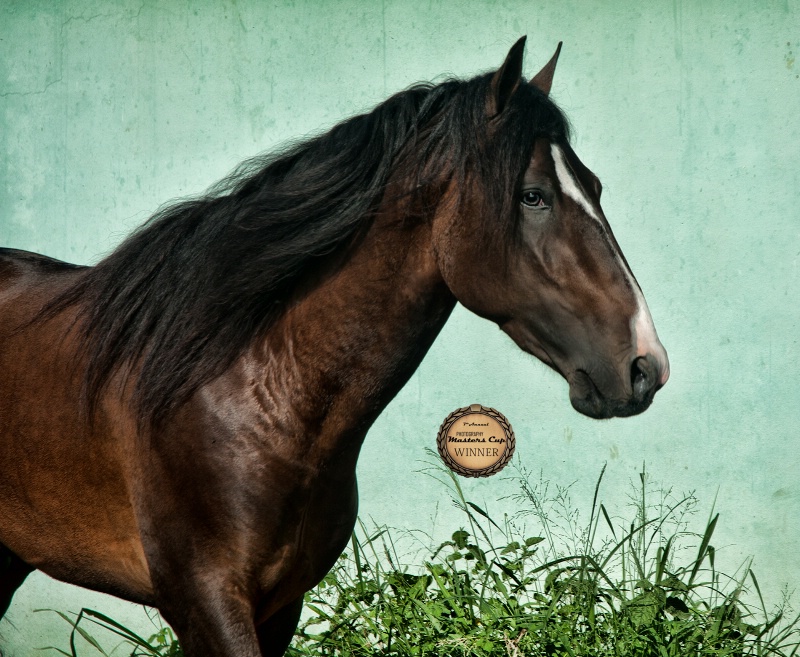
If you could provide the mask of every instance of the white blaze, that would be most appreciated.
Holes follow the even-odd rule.
[[[634,293],[637,305],[637,311],[632,320],[632,331],[636,346],[636,356],[652,355],[658,361],[661,372],[660,385],[665,384],[669,377],[670,371],[669,362],[666,352],[657,335],[649,309],[638,284],[624,261],[616,249],[612,249],[616,258]],[[584,209],[586,213],[599,223],[605,235],[605,228],[595,207],[585,194],[575,179],[565,160],[564,153],[558,145],[551,144],[551,152],[555,166],[556,174],[562,191]]]
[[[559,183],[563,192],[579,204],[592,218],[601,223],[595,208],[579,187],[566,163],[563,152],[559,146],[551,144],[551,153],[555,164],[555,168]]]

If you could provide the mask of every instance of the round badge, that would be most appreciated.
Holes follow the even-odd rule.
[[[511,425],[503,415],[494,409],[477,404],[455,410],[445,419],[438,432],[437,445],[440,456],[449,468],[460,475],[468,477],[485,477],[498,473],[512,458],[515,446],[515,437]]]

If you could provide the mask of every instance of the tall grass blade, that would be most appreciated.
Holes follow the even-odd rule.
[[[718,512],[707,525],[702,541],[698,551],[688,583],[688,586],[691,587],[706,555],[719,515]]]
[[[611,532],[614,539],[616,540],[617,536],[614,528],[608,513],[604,505],[601,502],[600,507],[601,511],[606,521],[608,527]]]

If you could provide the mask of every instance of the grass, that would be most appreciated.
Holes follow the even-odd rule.
[[[125,648],[125,654],[129,657],[185,657],[177,639],[171,629],[164,624],[159,614],[154,610],[146,608],[148,615],[156,630],[146,639],[108,616],[94,610],[84,608],[76,615],[71,616],[56,610],[43,609],[35,611],[56,614],[71,627],[68,649],[49,646],[43,650],[56,652],[67,657],[79,657],[82,653],[77,649],[81,639],[94,651],[108,657],[119,648]],[[94,630],[101,629],[105,635],[110,635],[119,639],[117,648],[110,652],[106,651],[96,637],[89,631],[88,627]]]
[[[403,556],[409,537],[384,527],[369,529],[360,521],[348,548],[322,582],[306,596],[306,612],[289,654],[295,657],[338,655],[345,657],[451,655],[455,657],[590,656],[654,657],[752,655],[795,656],[800,646],[800,629],[787,601],[768,610],[755,575],[747,563],[730,575],[717,570],[713,537],[719,516],[711,512],[699,531],[690,530],[698,511],[693,494],[678,496],[652,485],[643,467],[632,497],[629,515],[613,518],[599,501],[600,473],[588,522],[582,523],[566,489],[552,486],[522,470],[516,473],[520,491],[509,500],[518,511],[498,517],[466,498],[457,476],[437,466],[427,472],[448,488],[454,503],[463,514],[463,525],[438,545],[426,538],[410,557]],[[102,627],[122,638],[131,656],[181,657],[180,648],[166,627],[147,641],[100,613],[85,609],[76,618],[60,614],[72,627],[68,657],[80,657],[75,642],[80,635],[90,648],[105,653],[87,627]]]

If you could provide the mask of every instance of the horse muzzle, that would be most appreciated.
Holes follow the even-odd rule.
[[[596,419],[604,419],[612,417],[625,417],[638,414],[646,410],[652,402],[656,392],[663,386],[669,375],[668,365],[664,368],[655,356],[649,354],[634,358],[629,368],[629,382],[622,396],[603,393],[591,375],[584,370],[578,368],[569,379],[570,389],[570,400],[574,409],[583,414]]]

